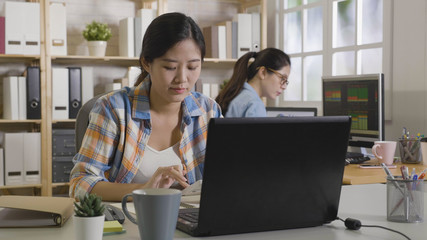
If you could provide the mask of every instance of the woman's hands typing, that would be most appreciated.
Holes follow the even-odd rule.
[[[148,182],[146,183],[145,188],[168,188],[176,181],[184,188],[188,187],[189,185],[187,182],[187,180],[184,175],[185,175],[185,171],[181,170],[180,166],[178,165],[172,165],[174,166],[163,167],[159,167]]]

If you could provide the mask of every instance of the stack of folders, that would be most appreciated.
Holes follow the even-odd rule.
[[[3,142],[4,149],[0,149],[0,164],[5,166],[1,168],[2,172],[0,174],[1,178],[0,181],[0,185],[15,185],[36,184],[40,184],[41,174],[41,136],[39,132],[21,132],[19,133],[4,133]],[[4,150],[4,155],[2,154]]]
[[[40,67],[28,67],[25,74],[27,76],[8,76],[3,78],[3,119],[14,120],[37,119],[41,119],[40,90]]]
[[[142,45],[142,41],[145,33],[152,20],[157,17],[157,9],[139,9],[137,12],[136,17],[131,17],[125,18],[120,20],[119,25],[119,55],[126,57],[138,57],[141,51]]]
[[[215,25],[208,26],[203,28],[203,33],[206,45],[206,58],[235,59],[239,58],[249,51],[259,51],[260,47],[260,37],[261,33],[260,20],[260,13],[240,13],[235,15],[233,20],[230,20],[218,23]]]
[[[52,67],[52,119],[54,120],[75,119],[79,110],[83,104],[94,96],[94,75],[92,67]]]
[[[33,2],[18,2],[6,1],[4,4],[4,16],[0,16],[0,54],[15,54],[36,55],[40,54],[40,4]],[[51,54],[55,56],[62,55],[67,55],[66,11],[66,7],[65,3],[60,3],[50,2],[50,14]]]
[[[40,3],[32,2],[26,2],[6,1],[3,6],[4,20],[0,20],[0,37],[4,38],[0,42],[4,43],[4,49],[0,46],[0,53],[5,54],[15,54],[36,55],[40,54]]]

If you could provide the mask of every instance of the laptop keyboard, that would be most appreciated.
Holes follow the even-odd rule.
[[[179,213],[179,218],[181,218],[191,223],[198,223],[198,212],[186,212],[184,213]]]

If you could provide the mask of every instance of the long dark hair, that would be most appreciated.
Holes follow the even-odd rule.
[[[154,59],[163,56],[167,51],[178,43],[186,39],[191,38],[195,41],[199,48],[201,53],[201,60],[203,61],[205,54],[205,41],[201,30],[191,17],[189,17],[181,13],[176,12],[172,13],[166,13],[154,19],[147,29],[142,42],[142,48],[139,59],[140,69],[141,67],[141,73],[134,85],[135,86],[139,85],[149,74],[145,71],[142,65],[143,58],[147,62],[152,63]]]
[[[267,48],[259,52],[249,52],[239,58],[234,67],[233,75],[229,81],[221,91],[215,100],[221,107],[224,116],[227,111],[230,103],[240,92],[243,88],[245,82],[250,80],[257,74],[258,68],[263,66],[270,72],[268,68],[275,70],[279,70],[286,66],[290,66],[291,64],[289,56],[281,50],[274,48]],[[249,62],[252,57],[255,60],[248,66]]]

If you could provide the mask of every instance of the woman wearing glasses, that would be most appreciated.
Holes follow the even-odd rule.
[[[266,112],[265,106],[261,98],[264,97],[274,99],[280,95],[287,87],[291,64],[289,56],[281,50],[274,48],[267,48],[259,52],[248,52],[239,59],[234,67],[234,71],[230,80],[219,94],[215,100],[220,106],[225,117],[266,117]],[[250,64],[249,61],[253,58],[254,59]]]

